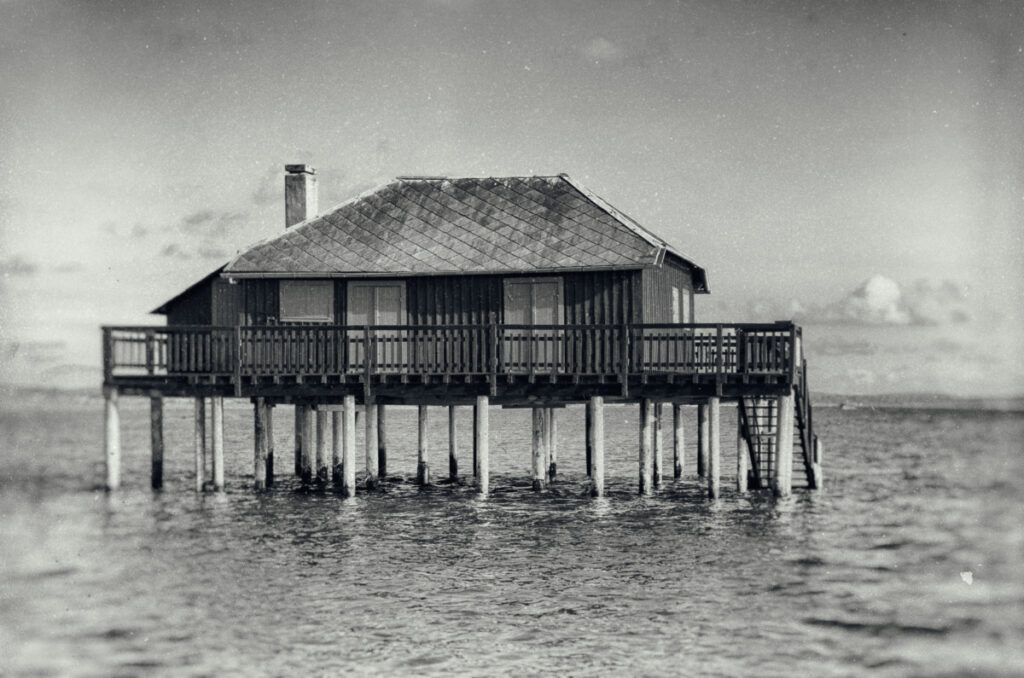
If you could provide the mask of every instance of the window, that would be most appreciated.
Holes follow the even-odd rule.
[[[280,321],[296,323],[330,323],[334,321],[334,281],[313,280],[311,281],[280,281]]]

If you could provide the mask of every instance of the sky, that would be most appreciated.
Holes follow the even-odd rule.
[[[100,325],[162,323],[148,312],[249,245],[283,230],[283,164],[308,162],[319,170],[321,210],[400,175],[501,176],[566,173],[669,241],[707,270],[712,294],[697,297],[697,321],[745,322],[795,318],[803,326],[812,388],[833,393],[938,392],[971,396],[1024,394],[1024,8],[1014,2],[652,2],[445,0],[362,2],[63,2],[0,0],[0,382],[80,387],[99,384]]]

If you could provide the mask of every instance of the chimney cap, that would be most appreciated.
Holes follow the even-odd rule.
[[[304,164],[288,164],[284,166],[287,173],[294,174],[304,174],[316,175],[316,170],[312,166]]]

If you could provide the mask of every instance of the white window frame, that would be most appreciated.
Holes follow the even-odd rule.
[[[399,321],[395,325],[408,325],[406,286],[406,280],[378,280],[376,281],[348,281],[346,288],[346,325],[351,325],[350,317],[352,290],[356,288],[364,288],[368,287],[374,289],[372,306],[374,315],[373,321],[368,324],[372,325],[381,325],[377,316],[379,305],[377,301],[377,288],[384,287],[400,287],[400,302]]]
[[[502,306],[503,316],[503,322],[507,323],[506,313],[507,309],[505,302],[508,296],[508,286],[512,284],[528,284],[557,283],[557,297],[556,301],[557,319],[556,325],[564,324],[565,305],[564,290],[564,281],[562,277],[552,276],[550,277],[503,278],[503,302]],[[536,312],[535,293],[531,286],[530,297],[530,325],[536,325]]]

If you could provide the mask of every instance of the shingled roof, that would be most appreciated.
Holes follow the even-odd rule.
[[[443,274],[537,272],[613,268],[635,268],[660,265],[668,252],[693,267],[695,280],[705,280],[704,271],[652,233],[563,174],[558,176],[481,178],[404,177],[334,207],[238,254],[220,273],[229,277],[345,277],[375,275],[432,275]]]

